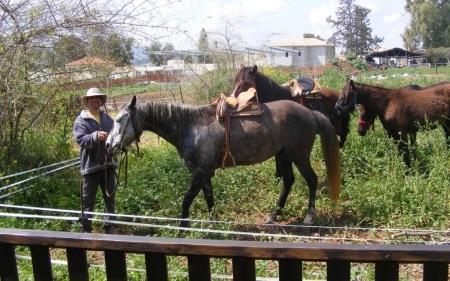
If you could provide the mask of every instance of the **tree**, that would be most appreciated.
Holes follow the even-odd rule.
[[[67,61],[81,56],[94,50],[100,52],[102,47],[108,49],[108,59],[117,58],[116,62],[120,65],[129,63],[132,59],[131,48],[133,40],[129,39],[150,40],[159,29],[177,31],[178,26],[170,26],[167,11],[168,6],[180,0],[164,0],[157,3],[134,0],[127,0],[112,3],[108,0],[84,1],[60,0],[5,0],[0,2],[0,98],[0,175],[7,170],[14,170],[20,165],[36,165],[42,163],[42,158],[36,151],[40,146],[55,158],[69,154],[74,141],[70,137],[71,123],[81,107],[78,96],[86,91],[86,82],[100,84],[108,77],[102,77],[103,80],[94,80],[82,81],[83,77],[73,77],[68,69],[63,67]],[[91,40],[100,35],[107,38],[104,45],[90,46]],[[51,145],[45,142],[54,141]]]
[[[450,0],[406,0],[405,10],[410,13],[411,20],[402,37],[406,48],[414,50],[443,47],[450,47]]]
[[[85,42],[79,37],[75,35],[68,35],[66,36],[62,36],[59,40],[54,43],[54,62],[55,66],[60,67],[64,67],[67,63],[81,59],[87,56],[87,43]]]
[[[175,56],[170,51],[174,51],[174,46],[170,43],[166,43],[165,42],[164,47],[161,42],[155,41],[148,47],[146,47],[146,51],[148,55],[149,60],[155,65],[157,66],[164,65],[166,61],[174,58]],[[167,51],[169,52],[164,52]]]
[[[319,36],[321,35],[317,35],[317,37],[315,34],[311,33],[304,33],[303,36],[303,38],[315,38],[320,40],[325,41],[324,39]]]
[[[332,24],[332,27],[337,30],[328,40],[329,43],[333,43],[335,46],[342,47],[345,53],[352,52],[358,55],[367,53],[378,47],[380,43],[385,39],[377,36],[372,36],[372,28],[370,28],[370,21],[367,17],[371,10],[355,4],[355,0],[339,0],[340,6],[336,13],[336,20],[332,19],[331,16],[327,17],[326,21]]]
[[[107,36],[101,35],[93,36],[91,39],[89,49],[89,55],[99,57],[106,60],[115,62],[117,66],[121,66],[130,65],[134,57],[132,50],[133,42],[133,38],[127,38],[116,33],[112,33]]]
[[[198,49],[204,54],[198,58],[199,63],[211,63],[214,61],[213,60],[209,53],[211,50],[209,45],[208,36],[208,35],[204,28],[202,28],[198,42]]]

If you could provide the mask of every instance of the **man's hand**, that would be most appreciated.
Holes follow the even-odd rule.
[[[102,131],[98,131],[97,133],[97,137],[99,141],[106,141],[106,140],[108,136],[108,132]]]

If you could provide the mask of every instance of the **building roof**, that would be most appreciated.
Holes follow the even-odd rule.
[[[102,58],[94,57],[85,57],[85,58],[67,63],[66,66],[80,66],[89,65],[108,64],[114,64],[114,62],[101,59]]]
[[[333,46],[333,44],[328,44],[324,41],[316,38],[290,38],[292,39],[288,39],[280,41],[275,42],[269,45],[269,47],[288,47],[307,46]]]
[[[405,50],[401,48],[390,48],[392,49],[388,49],[376,52],[373,52],[369,54],[368,55],[372,57],[383,58],[412,58],[427,57],[427,54],[423,53],[424,52],[411,51]]]

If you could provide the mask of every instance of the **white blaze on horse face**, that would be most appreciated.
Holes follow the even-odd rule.
[[[121,148],[129,145],[134,140],[135,136],[134,130],[133,126],[129,124],[131,116],[127,111],[123,111],[117,115],[115,119],[113,128],[109,134],[106,144],[108,149],[108,153],[116,153],[120,152]]]
[[[239,85],[235,86],[235,87],[231,95],[229,96],[231,97],[236,98],[236,92],[238,88]]]

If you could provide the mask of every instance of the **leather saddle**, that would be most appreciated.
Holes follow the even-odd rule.
[[[207,104],[213,104],[217,106],[216,112],[216,116],[217,120],[223,120],[228,114],[231,117],[237,117],[246,116],[261,115],[263,112],[261,108],[255,88],[250,88],[245,92],[240,93],[237,98],[233,97],[227,97],[223,94],[221,94],[213,100]],[[256,102],[250,100],[256,97]]]
[[[230,147],[230,128],[231,118],[250,116],[259,116],[263,114],[263,111],[260,105],[256,91],[253,87],[244,92],[239,94],[238,98],[231,97],[227,97],[223,94],[221,94],[216,98],[207,104],[211,104],[216,105],[216,118],[220,121],[224,121],[226,137],[225,142],[225,150],[221,165],[221,168],[232,167],[236,166],[234,158],[231,154]],[[256,102],[250,100],[256,97]]]
[[[288,81],[281,85],[291,88],[290,89],[293,97],[298,96],[304,96],[307,98],[316,99],[320,99],[322,96],[321,87],[318,82],[310,78],[306,78],[302,77],[301,78],[293,79]]]

